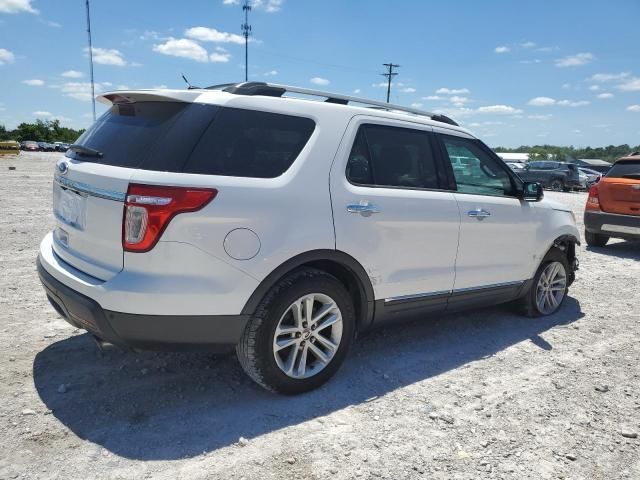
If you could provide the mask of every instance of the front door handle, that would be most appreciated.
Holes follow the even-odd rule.
[[[479,208],[477,209],[468,211],[468,216],[480,220],[482,220],[487,217],[491,216],[491,214],[489,211]]]
[[[362,202],[358,204],[350,204],[346,206],[348,212],[353,213],[358,213],[367,216],[375,213],[379,213],[380,209],[376,205],[366,202]]]

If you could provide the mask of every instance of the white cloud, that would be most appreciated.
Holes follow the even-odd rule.
[[[361,89],[358,88],[354,90],[353,93],[355,94],[359,94],[361,93]]]
[[[170,38],[166,43],[153,45],[153,51],[166,55],[191,59],[203,63],[207,63],[209,59],[207,52],[203,47],[194,41],[189,39],[180,39]]]
[[[327,79],[319,77],[314,77],[310,79],[310,83],[311,83],[315,85],[325,86],[330,84],[330,81]]]
[[[536,46],[536,43],[535,43],[531,41],[527,41],[523,43],[520,45],[524,48],[532,48]]]
[[[21,83],[24,83],[25,85],[41,87],[42,85],[43,87],[45,83],[43,80],[39,79],[28,79],[30,80],[25,80]]]
[[[209,57],[209,60],[214,63],[228,63],[231,57],[231,54],[227,52],[223,52],[215,51],[217,52],[212,52]]]
[[[634,112],[640,112],[640,105],[636,104],[635,105],[631,105],[626,108],[627,111]]]
[[[542,97],[536,97],[529,100],[528,104],[532,106],[548,106],[556,104],[556,100],[552,98],[548,97],[540,96]]]
[[[423,100],[427,100],[436,101],[446,100],[446,98],[436,95],[429,95],[431,96],[422,97]]]
[[[602,82],[619,81],[623,80],[629,76],[629,72],[622,72],[617,74],[601,73],[596,74],[592,75],[589,80],[597,82]]]
[[[406,87],[401,89],[401,92],[406,93],[415,93],[416,91],[416,89],[412,87]]]
[[[377,88],[387,88],[388,82],[378,82],[380,83],[375,83],[371,85],[372,87]],[[405,84],[400,82],[396,83],[395,82],[391,82],[391,87],[403,87],[406,85]]]
[[[79,78],[83,77],[84,74],[82,72],[73,70],[69,70],[62,73],[61,76],[67,78]]]
[[[609,99],[614,97],[615,96],[611,93],[605,92],[600,94],[599,95],[598,93],[597,98],[602,99]]]
[[[93,54],[93,61],[98,64],[117,66],[126,66],[127,64],[123,57],[123,54],[119,50],[115,49],[106,49],[95,47],[94,46],[92,50]],[[88,53],[88,48],[85,48],[84,51]]]
[[[596,91],[600,90],[600,86],[596,85],[591,85],[589,88],[590,91]]]
[[[556,60],[556,67],[569,67],[580,66],[585,65],[589,63],[594,59],[593,54],[587,52],[583,52],[585,53],[580,53],[561,58]]]
[[[640,77],[635,77],[629,79],[625,81],[617,87],[619,89],[625,91],[640,91]]]
[[[552,114],[548,114],[544,115],[531,115],[527,116],[528,119],[537,120],[549,120],[552,116]]]
[[[538,64],[542,62],[540,59],[536,58],[535,59],[527,60],[521,60],[520,63],[523,64]]]
[[[53,28],[61,28],[62,26],[60,23],[53,21],[46,20],[39,17],[38,22]]]
[[[219,31],[215,28],[201,27],[193,27],[185,30],[185,36],[192,39],[204,42],[227,43],[244,44],[245,40],[243,36],[237,34]]]
[[[508,105],[504,105],[500,104],[501,105],[495,105],[479,107],[477,110],[478,113],[483,113],[504,114],[513,114],[522,113],[522,110],[516,108]]]
[[[414,102],[416,103],[411,103],[410,107],[418,109],[424,106],[423,105],[423,104],[419,102]]]
[[[31,0],[0,0],[0,13],[7,13],[12,14],[24,12],[35,14],[39,14],[38,10],[33,8],[31,4]]]
[[[279,72],[276,70],[272,70],[270,71],[266,72],[265,71],[264,76],[274,76],[278,75]]]
[[[15,59],[15,55],[10,51],[6,49],[2,48],[0,48],[0,65],[3,65],[7,63],[13,63]]]
[[[499,54],[506,53],[510,51],[510,48],[506,46],[502,45],[504,46],[499,46],[494,49],[494,52]]]
[[[565,89],[569,89],[571,88],[571,84],[567,83],[563,83],[565,84],[562,84],[561,88]]]
[[[556,105],[574,107],[579,107],[588,105],[591,103],[588,101],[577,101],[563,100],[559,100]]]
[[[35,111],[31,114],[37,117],[49,117],[53,116],[52,113],[51,113],[47,111]]]
[[[450,101],[455,104],[460,104],[455,106],[462,106],[460,105],[469,102],[469,100],[467,97],[457,96],[453,95],[455,96],[450,97]]]
[[[69,82],[59,86],[55,86],[55,88],[60,88],[63,95],[82,101],[91,101],[91,84],[88,82]],[[96,94],[106,90],[113,86],[110,82],[95,83]]]
[[[440,88],[434,93],[442,95],[454,95],[469,94],[470,92],[467,88],[455,89],[444,88]]]

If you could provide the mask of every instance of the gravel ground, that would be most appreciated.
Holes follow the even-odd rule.
[[[640,244],[614,240],[606,248],[578,250],[582,268],[561,312],[544,319],[521,318],[502,307],[405,324],[398,328],[376,331],[360,338],[340,372],[329,384],[312,393],[293,398],[275,396],[260,389],[244,375],[234,357],[215,358],[206,354],[126,353],[113,348],[99,354],[90,336],[69,326],[51,309],[39,284],[34,264],[39,241],[52,226],[50,184],[56,153],[0,158],[0,419],[0,478],[129,479],[267,479],[560,478],[583,479],[640,478],[640,345]],[[580,222],[586,194],[547,193],[571,206]]]

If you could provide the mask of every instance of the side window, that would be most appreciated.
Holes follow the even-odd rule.
[[[349,157],[346,173],[348,179],[351,183],[363,185],[398,187],[429,188],[434,189],[439,188],[437,165],[431,150],[428,133],[418,130],[377,125],[362,125],[359,129]]]
[[[311,119],[286,115],[232,108],[221,108],[200,139],[183,168],[183,173],[191,173],[228,176],[263,178],[274,178],[285,172],[293,163],[309,139],[316,125]]]
[[[452,166],[458,192],[485,195],[510,196],[514,195],[514,190],[511,178],[505,169],[492,157],[479,146],[479,141],[447,135],[439,135],[444,145],[447,154]]]

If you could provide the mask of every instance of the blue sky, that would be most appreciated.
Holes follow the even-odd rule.
[[[640,143],[640,12],[639,0],[477,1],[252,0],[253,41],[250,46],[249,80],[261,80],[317,88],[383,100],[385,93],[382,63],[391,61],[401,65],[392,93],[393,102],[446,113],[478,134],[491,146],[545,143],[579,146]],[[242,11],[236,0],[188,0],[165,2],[146,0],[91,0],[96,89],[168,87],[183,88],[182,72],[197,86],[244,80],[244,49],[240,35]],[[85,127],[91,122],[84,0],[0,0],[0,122],[9,128],[35,118],[60,118],[64,126]]]

